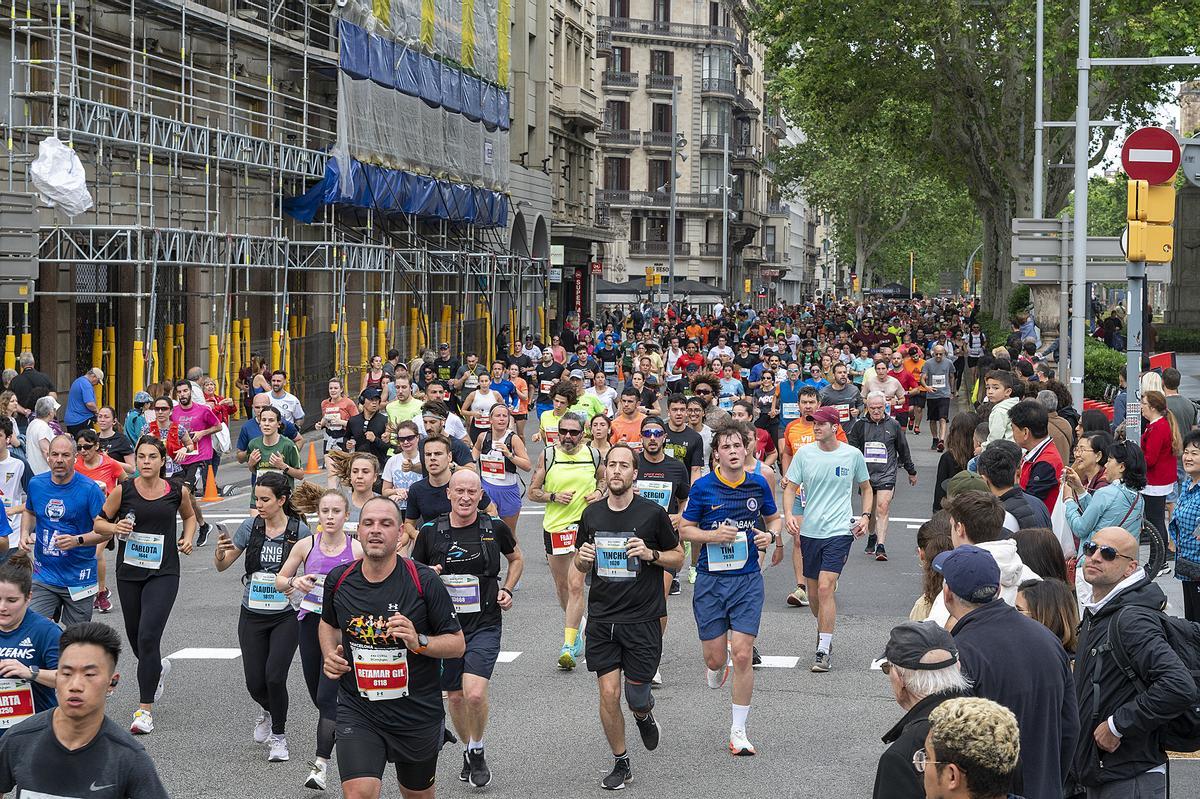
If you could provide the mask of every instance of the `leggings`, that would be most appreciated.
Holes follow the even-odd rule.
[[[1195,622],[1200,621],[1200,582],[1190,581],[1180,581],[1183,592],[1184,616],[1186,620]]]
[[[180,581],[179,575],[157,575],[141,581],[117,580],[117,589],[121,604],[127,637],[134,654],[138,658],[137,675],[140,704],[153,704],[162,669],[161,639],[178,592]]]
[[[321,616],[315,613],[308,613],[299,623],[299,647],[304,677],[312,700],[319,713],[316,753],[317,757],[328,759],[332,757],[336,724],[338,683],[323,674],[322,665],[323,659],[318,638],[318,632]]]
[[[238,626],[238,637],[241,650],[247,689],[254,701],[270,714],[273,735],[285,735],[288,709],[287,677],[297,648],[299,627],[294,610],[289,609],[273,613],[254,613],[242,606]]]
[[[1145,520],[1153,523],[1158,532],[1165,542],[1167,538],[1166,513],[1166,496],[1151,496],[1143,494],[1145,506]]]

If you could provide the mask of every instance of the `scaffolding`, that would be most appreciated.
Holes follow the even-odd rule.
[[[334,372],[346,378],[391,347],[413,356],[438,341],[453,342],[459,350],[490,353],[499,324],[542,332],[545,262],[512,252],[505,230],[342,206],[327,206],[310,225],[287,217],[283,200],[300,195],[324,176],[337,141],[338,75],[337,20],[326,6],[295,0],[10,0],[7,37],[10,67],[5,133],[9,191],[32,192],[27,170],[40,140],[54,135],[76,150],[85,166],[96,205],[75,219],[42,212],[35,303],[8,307],[8,350],[30,348],[36,331],[40,361],[71,377],[90,365],[106,367],[105,402],[128,402],[132,393],[201,365],[227,396],[253,355],[323,385],[330,372],[324,343],[315,362],[290,342],[324,338],[334,354]]]

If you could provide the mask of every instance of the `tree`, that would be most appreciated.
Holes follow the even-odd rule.
[[[1111,177],[1096,174],[1090,177],[1088,183],[1088,236],[1121,236],[1127,222],[1127,177],[1122,173],[1118,173]],[[1072,216],[1074,209],[1073,192],[1060,215]]]
[[[787,116],[817,121],[826,140],[835,141],[868,131],[893,140],[892,150],[908,152],[931,173],[964,183],[983,221],[984,309],[1000,319],[1009,287],[1011,219],[1032,214],[1034,4],[994,0],[939,2],[935,0],[804,0],[761,0],[755,22],[768,48],[767,69],[777,74],[773,87]],[[1200,5],[1152,0],[1092,0],[1093,56],[1143,56],[1188,53],[1195,49],[1194,32],[1200,25]],[[1132,122],[1148,119],[1173,90],[1172,82],[1193,77],[1196,68],[1101,68],[1091,71],[1090,116]],[[1046,2],[1045,111],[1048,120],[1071,119],[1075,104],[1077,3],[1064,0]],[[1045,216],[1054,217],[1065,203],[1074,180],[1070,169],[1046,169]],[[1050,166],[1073,162],[1073,130],[1056,128],[1048,130],[1045,152]],[[894,127],[876,124],[877,112],[891,101],[914,110],[923,124]],[[1115,131],[1109,126],[1096,131],[1083,161],[1098,163]]]

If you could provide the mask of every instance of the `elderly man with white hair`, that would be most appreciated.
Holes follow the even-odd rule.
[[[924,799],[925,795],[920,774],[913,768],[913,754],[923,749],[930,726],[929,715],[942,701],[969,694],[971,684],[961,671],[957,649],[949,632],[935,623],[907,621],[893,628],[883,654],[878,663],[888,677],[893,694],[905,714],[881,739],[890,745],[880,757],[872,799]]]
[[[95,419],[98,409],[95,387],[103,382],[105,374],[98,368],[92,367],[73,382],[69,390],[68,399],[64,419],[67,432],[74,437],[80,430],[90,427]]]
[[[866,403],[866,415],[855,420],[847,434],[848,442],[863,452],[873,491],[873,508],[864,508],[864,512],[870,512],[866,553],[874,556],[877,561],[887,561],[885,544],[891,500],[896,486],[897,466],[902,466],[909,476],[909,484],[914,487],[917,483],[917,472],[911,457],[904,430],[897,421],[887,414],[885,393],[879,391],[868,392]]]

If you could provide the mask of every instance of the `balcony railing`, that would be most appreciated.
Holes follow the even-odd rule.
[[[734,151],[734,158],[737,160],[749,160],[759,162],[762,160],[762,153],[761,148],[756,145],[738,145]]]
[[[665,241],[629,241],[629,255],[665,255],[669,253],[669,243]],[[675,242],[675,255],[690,255],[692,245],[688,242]]]
[[[742,251],[742,256],[745,261],[763,261],[763,254],[761,246],[757,245],[746,245]]]
[[[703,150],[711,150],[722,151],[725,145],[726,134],[701,134],[699,141],[699,147]]]
[[[768,214],[774,216],[786,216],[790,215],[790,205],[778,200],[771,200],[768,204]]]
[[[735,107],[740,111],[751,114],[758,114],[758,108],[754,105],[754,101],[746,95],[744,91],[738,90],[735,95]]]
[[[679,87],[683,84],[680,76],[672,75],[646,74],[646,89],[649,91],[670,91],[675,87]]]
[[[597,131],[598,138],[602,140],[606,146],[637,146],[641,143],[642,135],[641,131],[611,128],[606,126],[602,126]]]
[[[597,193],[597,204],[607,206],[650,208],[668,208],[670,204],[670,192],[600,189]],[[679,192],[676,196],[677,208],[687,210],[720,210],[722,206],[722,196],[717,192],[704,193]],[[732,197],[730,204],[731,210],[740,207],[740,197]]]
[[[643,146],[649,148],[670,148],[672,145],[672,133],[668,131],[648,131],[643,134]]]
[[[605,88],[628,89],[637,89],[639,81],[639,74],[635,72],[625,72],[619,71],[607,70],[603,73],[602,84]]]
[[[646,36],[704,42],[719,42],[737,46],[741,41],[736,31],[729,27],[670,22],[622,17],[614,17],[600,16],[598,20],[598,32],[606,30],[616,37],[627,36]]]
[[[781,115],[777,112],[773,111],[767,111],[764,116],[764,124],[770,129],[774,131],[779,135],[786,135],[786,126]]]
[[[700,243],[700,255],[703,257],[721,257],[724,248],[721,243],[706,243]]]
[[[735,97],[737,93],[736,84],[732,80],[721,78],[703,78],[701,89],[703,93],[717,93]]]
[[[611,54],[612,50],[612,42],[611,29],[603,28],[597,30],[596,39],[596,53],[601,56]]]

